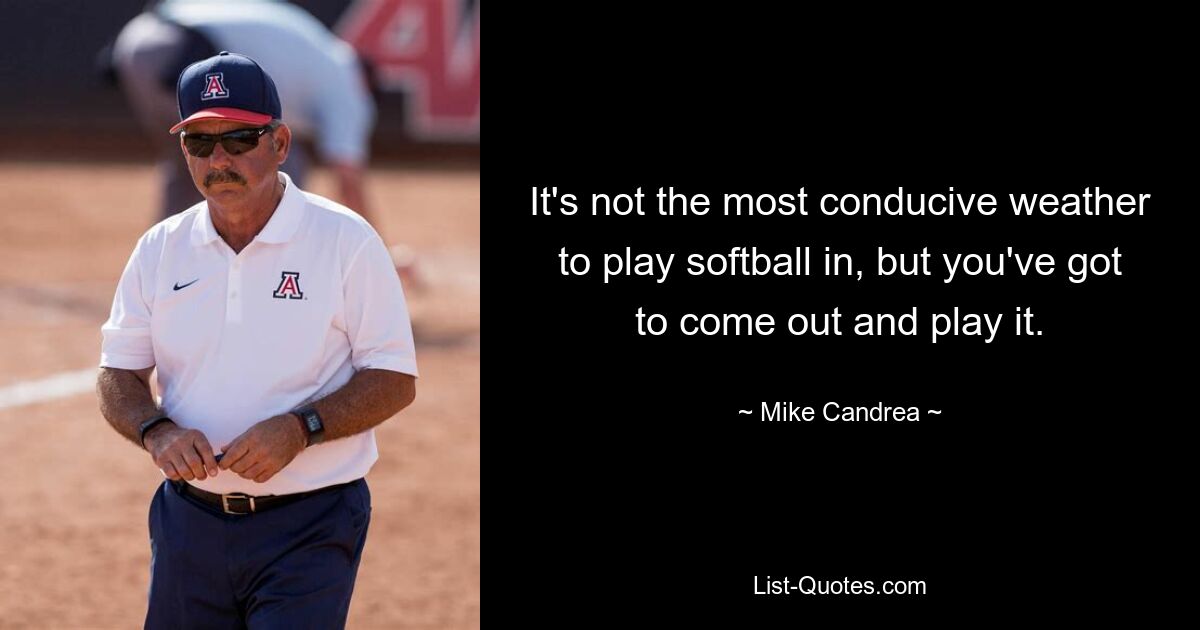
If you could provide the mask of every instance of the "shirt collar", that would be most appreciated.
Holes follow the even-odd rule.
[[[285,243],[294,235],[300,224],[306,202],[301,192],[286,173],[279,171],[278,176],[285,186],[282,199],[267,223],[254,240],[266,243]],[[207,245],[218,239],[219,235],[213,224],[207,203],[204,203],[193,225],[191,240],[193,245]]]

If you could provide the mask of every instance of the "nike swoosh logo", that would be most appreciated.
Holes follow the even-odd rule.
[[[174,290],[177,291],[187,287],[193,284],[199,280],[197,279],[192,281],[181,285],[177,283],[174,286]]]

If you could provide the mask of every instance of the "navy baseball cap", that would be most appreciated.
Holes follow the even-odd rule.
[[[168,131],[173,134],[192,122],[204,119],[220,119],[265,126],[270,120],[281,118],[281,104],[274,82],[266,72],[253,60],[243,55],[222,51],[217,55],[191,64],[180,74],[177,84],[177,101],[181,120]]]

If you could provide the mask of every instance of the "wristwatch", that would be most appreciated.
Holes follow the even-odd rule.
[[[304,428],[307,434],[307,447],[323,442],[325,429],[322,419],[319,414],[312,405],[306,405],[291,412],[299,417]]]
[[[171,418],[165,415],[160,415],[151,418],[140,424],[139,431],[139,441],[144,450],[146,447],[144,440],[147,433],[154,427],[163,422],[174,422]]]

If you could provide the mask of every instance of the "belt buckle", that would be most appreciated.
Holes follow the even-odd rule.
[[[224,512],[228,514],[243,515],[254,513],[256,509],[254,497],[240,493],[233,493],[231,494],[225,494],[221,495],[221,501]],[[247,500],[249,507],[249,512],[241,512],[230,510],[230,500]]]

